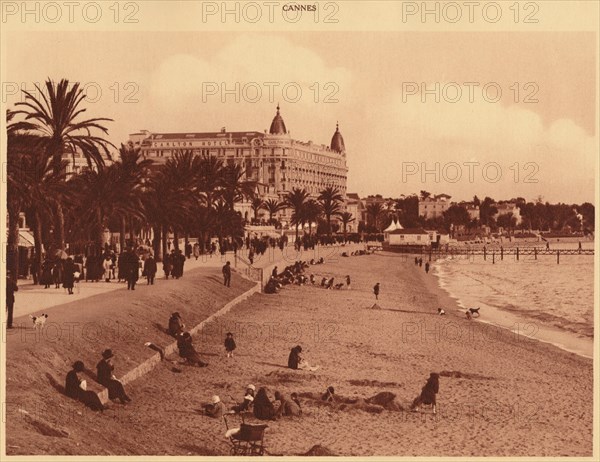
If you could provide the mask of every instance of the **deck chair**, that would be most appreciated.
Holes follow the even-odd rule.
[[[268,425],[264,424],[246,424],[243,415],[241,413],[242,421],[239,427],[239,431],[230,435],[229,438],[231,445],[231,455],[256,456],[263,456],[265,451],[264,440],[264,433]],[[231,430],[226,415],[223,416],[227,430]]]

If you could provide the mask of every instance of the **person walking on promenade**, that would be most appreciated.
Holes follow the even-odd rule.
[[[110,282],[111,276],[111,272],[112,262],[110,258],[110,256],[106,255],[103,261],[103,265],[104,277],[106,283]]]
[[[419,267],[422,267],[423,261],[423,259],[421,258],[419,258]]]
[[[155,277],[157,270],[157,265],[151,253],[144,263],[144,267],[143,271],[147,279],[147,285],[153,285]]]
[[[222,271],[224,279],[224,284],[226,287],[230,287],[231,277],[231,268],[230,263],[228,260],[224,266],[223,265]]]
[[[52,270],[53,266],[51,261],[47,259],[43,261],[42,267],[42,271],[40,279],[40,284],[44,284],[45,288],[45,289],[49,288],[52,282]]]
[[[425,268],[426,274],[429,272],[430,266],[429,262],[428,262],[425,264]]]
[[[124,404],[131,401],[131,399],[127,394],[121,381],[118,380],[114,375],[114,366],[112,363],[112,359],[114,355],[111,349],[106,349],[102,354],[102,360],[97,365],[97,379],[99,383],[107,388],[109,392],[109,399],[119,399],[123,405]]]
[[[16,282],[13,278],[12,271],[8,270],[6,278],[6,309],[8,314],[7,321],[7,329],[12,329],[13,325],[13,318],[15,298],[15,292],[18,291],[18,286]]]
[[[56,289],[60,288],[60,285],[62,281],[62,263],[60,259],[58,259],[54,264],[53,268],[52,269],[52,278]]]
[[[375,294],[376,300],[378,300],[378,296],[380,292],[380,283],[378,282],[373,288],[373,293]]]
[[[139,261],[137,256],[131,247],[126,253],[124,257],[125,271],[125,275],[128,285],[128,290],[135,290],[135,285],[139,277]]]
[[[200,247],[198,243],[195,243],[193,246],[193,255],[197,261],[200,254]]]
[[[171,255],[167,253],[166,252],[163,258],[163,271],[165,275],[165,279],[167,279],[168,280],[171,273],[172,266]]]
[[[63,272],[63,287],[68,290],[68,294],[71,295],[73,294],[73,290],[75,279],[75,274],[76,268],[72,258],[70,256],[65,262]]]

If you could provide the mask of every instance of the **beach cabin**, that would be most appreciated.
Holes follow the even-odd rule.
[[[398,229],[390,231],[386,234],[388,242],[390,246],[400,246],[404,245],[421,246],[430,246],[430,236],[428,232],[421,228],[408,228],[406,229]]]

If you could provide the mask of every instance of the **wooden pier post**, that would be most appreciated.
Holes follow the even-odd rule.
[[[484,261],[487,259],[486,249],[484,245],[483,251]]]
[[[518,262],[519,260],[519,249],[517,246],[516,251],[516,258]]]
[[[495,249],[492,254],[493,261],[492,261],[494,265],[495,263]]]
[[[557,250],[557,264],[561,263],[560,262],[560,250]]]
[[[501,260],[503,260],[503,246],[501,246]]]

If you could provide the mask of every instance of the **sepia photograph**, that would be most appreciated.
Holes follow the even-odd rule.
[[[596,1],[139,1],[0,1],[0,72],[2,117],[0,131],[3,312],[0,355],[0,459],[41,461],[50,456],[75,460],[148,460],[229,460],[251,456],[284,459],[429,460],[599,460],[598,367],[599,288],[595,207],[599,194],[599,50],[600,4]]]

